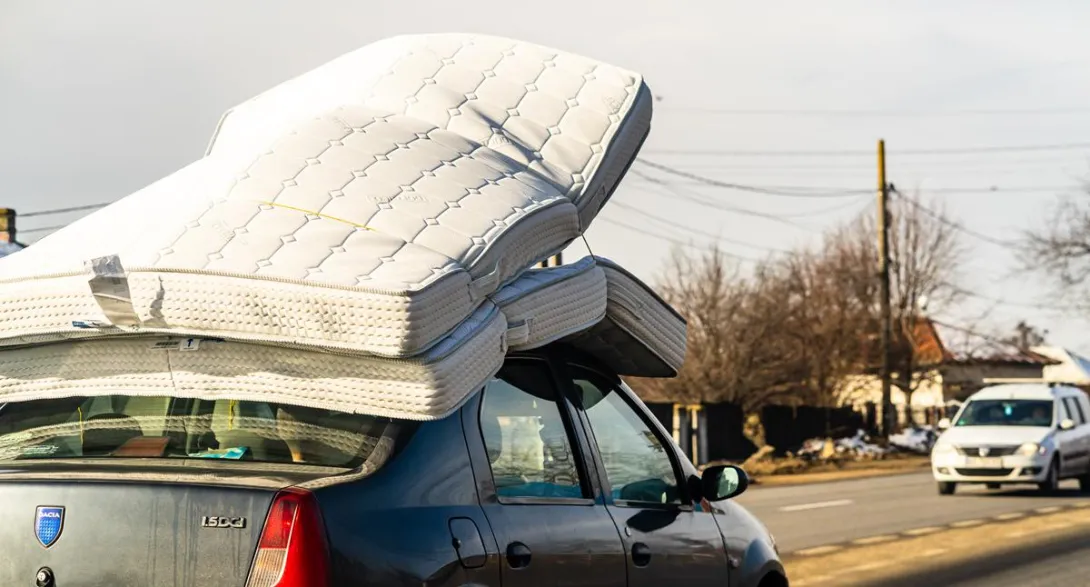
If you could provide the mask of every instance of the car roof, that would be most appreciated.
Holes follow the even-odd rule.
[[[989,386],[970,396],[969,400],[996,399],[1052,399],[1058,397],[1067,397],[1081,392],[1077,389],[1065,386],[1033,383],[1035,384],[1008,384]]]

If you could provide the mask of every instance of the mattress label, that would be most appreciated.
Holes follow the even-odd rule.
[[[189,338],[180,340],[165,340],[153,342],[149,349],[163,351],[195,351],[199,350],[201,340],[196,338]]]
[[[121,326],[138,326],[140,322],[131,299],[131,295],[126,273],[118,256],[112,256],[96,258],[86,262],[87,268],[91,274],[88,282],[93,296],[110,324]]]

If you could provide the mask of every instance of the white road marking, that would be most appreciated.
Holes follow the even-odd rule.
[[[1034,511],[1040,514],[1045,514],[1057,512],[1061,510],[1062,508],[1058,506],[1050,506],[1046,507],[1038,508]]]
[[[844,506],[852,504],[852,500],[845,499],[843,500],[839,500],[823,502],[816,502],[782,507],[778,509],[783,512],[793,512]]]
[[[978,519],[971,519],[969,520],[965,520],[952,523],[950,527],[961,528],[965,528],[969,527],[978,526],[984,524],[984,520]]]
[[[844,547],[837,545],[828,545],[826,546],[822,546],[796,551],[794,554],[802,556],[813,556],[840,551]]]
[[[1021,518],[1025,516],[1025,514],[1020,512],[1012,512],[1008,513],[1002,514],[995,516],[995,519],[1003,521],[1011,520]]]
[[[885,560],[883,561],[876,561],[848,568],[843,570],[842,575],[851,575],[855,573],[869,571],[888,566],[894,562],[890,560]]]
[[[947,549],[941,548],[936,548],[934,549],[930,549],[919,554],[919,558],[928,558],[938,556],[947,552]]]
[[[821,575],[817,576],[813,576],[797,580],[792,579],[791,584],[794,586],[800,587],[813,584],[816,585],[825,585],[828,580],[833,578],[833,576],[827,575]]]
[[[899,536],[891,534],[880,535],[863,538],[855,540],[852,543],[856,545],[867,545],[896,540]]]
[[[942,529],[939,527],[921,527],[904,531],[903,534],[914,536],[920,536],[929,534],[937,532]]]

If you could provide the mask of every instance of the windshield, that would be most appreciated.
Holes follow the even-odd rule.
[[[17,403],[0,404],[0,462],[30,459],[115,458],[149,457],[154,458],[219,459],[345,467],[356,467],[369,456],[391,421],[383,418],[260,402],[113,395],[41,400]]]
[[[1022,426],[1045,427],[1051,426],[1053,418],[1053,400],[974,400],[967,404],[956,422],[956,426]]]

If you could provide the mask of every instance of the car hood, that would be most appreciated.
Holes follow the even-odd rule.
[[[1050,431],[1049,427],[1017,426],[967,426],[952,428],[943,433],[938,442],[969,446],[990,445],[1019,445],[1029,442],[1041,442]]]

